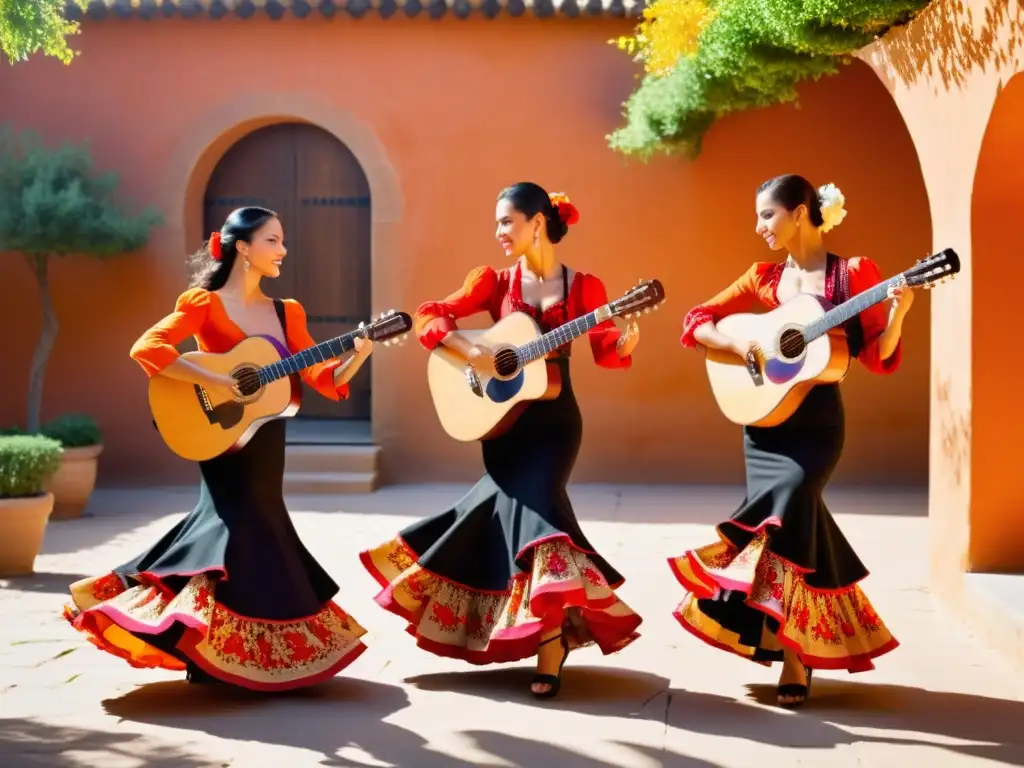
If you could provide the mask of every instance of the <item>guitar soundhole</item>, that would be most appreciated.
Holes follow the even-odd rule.
[[[244,397],[251,397],[259,392],[261,388],[259,373],[257,369],[250,367],[242,367],[233,372],[239,391]]]
[[[510,348],[501,349],[495,354],[494,363],[496,373],[501,377],[509,377],[513,375],[517,372],[519,365],[517,356],[515,350]]]
[[[805,350],[806,344],[801,330],[793,328],[783,331],[779,343],[779,349],[780,357],[787,360],[798,358]]]

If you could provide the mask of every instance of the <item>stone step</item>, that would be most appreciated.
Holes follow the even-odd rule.
[[[286,474],[297,473],[363,473],[376,474],[380,447],[375,445],[324,445],[306,444],[302,445],[288,444],[286,451]]]
[[[347,494],[370,493],[376,490],[377,481],[376,472],[286,472],[284,479],[284,494]]]

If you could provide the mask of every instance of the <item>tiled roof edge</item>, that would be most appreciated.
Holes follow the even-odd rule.
[[[91,0],[84,12],[75,3],[67,2],[67,17],[73,20],[91,20],[139,18],[145,20],[178,17],[188,19],[203,17],[217,19],[233,16],[245,19],[267,17],[271,19],[323,17],[328,19],[344,15],[358,18],[374,13],[385,19],[400,14],[410,18],[425,15],[432,19],[439,19],[449,15],[462,19],[480,16],[491,19],[504,15],[515,17],[530,15],[540,18],[566,17],[571,18],[632,18],[640,16],[646,0]]]

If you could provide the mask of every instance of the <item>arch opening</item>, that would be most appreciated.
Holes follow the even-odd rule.
[[[968,557],[971,571],[1024,571],[1024,488],[1016,479],[1021,451],[1019,440],[1024,431],[1024,413],[1012,406],[1012,394],[1024,373],[1024,357],[1015,353],[1020,343],[1021,318],[1015,310],[1019,302],[1017,281],[1012,278],[1015,260],[1013,228],[1024,216],[1024,134],[1019,129],[1024,122],[1024,76],[1017,74],[1006,85],[996,99],[982,142],[973,186],[971,207],[972,353],[972,408],[970,427],[971,494]]]

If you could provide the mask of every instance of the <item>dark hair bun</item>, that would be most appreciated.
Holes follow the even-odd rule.
[[[548,237],[552,244],[556,244],[560,242],[568,232],[569,227],[562,219],[558,208],[553,207],[550,213],[546,213],[546,229]]]
[[[508,200],[516,211],[531,219],[539,213],[545,216],[545,228],[548,238],[553,245],[559,243],[567,233],[570,225],[579,217],[575,209],[564,195],[551,195],[542,187],[532,182],[520,182],[503,189],[498,196],[498,200]],[[562,201],[571,207],[569,220],[563,219],[562,213],[552,199],[553,196],[558,201]]]

